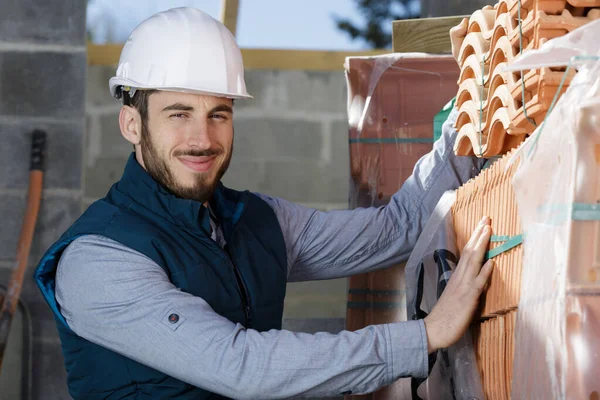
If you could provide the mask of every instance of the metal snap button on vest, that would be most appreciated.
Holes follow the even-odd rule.
[[[178,315],[173,313],[174,314],[170,314],[168,318],[169,322],[173,324],[178,322],[179,318],[179,316]]]

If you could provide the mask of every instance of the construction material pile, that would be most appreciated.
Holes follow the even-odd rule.
[[[507,67],[510,72],[532,67],[538,73],[549,66],[564,66],[563,76],[572,69],[576,70],[568,88],[525,142],[457,191],[457,200],[452,208],[458,247],[464,246],[479,217],[491,215],[494,234],[488,256],[496,261],[489,289],[485,295],[480,314],[473,324],[474,345],[485,396],[490,399],[527,398],[600,399],[600,382],[595,367],[600,361],[600,178],[600,51],[597,42],[600,32],[600,21],[594,21],[563,37],[558,37],[521,56]]]
[[[484,295],[478,317],[473,325],[473,340],[484,392],[487,399],[510,399],[515,321],[521,286],[523,247],[521,243],[521,224],[518,213],[514,190],[511,183],[518,164],[507,165],[513,153],[510,153],[457,190],[457,197],[452,209],[457,245],[459,249],[463,249],[482,216],[490,216],[493,232],[492,241],[488,255],[495,263],[489,287]]]
[[[549,40],[563,35],[593,20],[600,18],[600,0],[502,0],[493,7],[489,6],[475,12],[469,19],[467,32],[458,55],[458,62],[461,69],[457,99],[459,114],[456,124],[459,135],[454,148],[457,155],[476,155],[485,158],[502,154],[519,145],[544,119],[554,99],[566,91],[575,73],[572,69],[567,72],[565,66],[558,68],[547,67],[517,72],[505,72],[504,67],[520,54],[536,49]]]

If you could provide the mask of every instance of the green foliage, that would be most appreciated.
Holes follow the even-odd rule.
[[[363,40],[369,47],[377,49],[386,48],[390,47],[392,41],[391,26],[391,21],[395,20],[406,19],[419,18],[419,14],[412,14],[409,5],[412,3],[419,3],[419,0],[354,0],[359,12],[367,22],[361,26],[352,22],[348,18],[333,16],[337,28],[346,33],[354,40]]]

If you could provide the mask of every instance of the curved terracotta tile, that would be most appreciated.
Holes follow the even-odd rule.
[[[454,153],[459,156],[471,156],[475,155],[473,149],[473,145],[470,136],[465,132],[459,132],[455,141],[453,149]],[[466,129],[467,125],[464,128]]]
[[[497,47],[497,43],[500,38],[504,36],[508,36],[511,28],[510,17],[507,13],[505,13],[498,16],[494,25],[493,32],[490,38],[491,43],[490,48],[493,49]]]
[[[540,11],[544,11],[548,14],[555,15],[560,14],[564,10],[568,0],[521,0],[521,18],[526,18],[526,16],[532,12],[536,13]],[[509,12],[512,17],[516,18],[518,14],[519,6],[518,0],[508,0]]]
[[[525,98],[528,102],[534,94],[539,94],[543,108],[549,109],[554,96],[560,85],[565,73],[567,73],[561,92],[566,91],[575,75],[576,71],[572,69],[568,71],[554,71],[549,68],[533,69],[523,76],[523,80],[525,83]],[[513,98],[517,101],[521,102],[523,97],[522,93],[523,89],[522,80],[518,80],[515,84],[509,85]]]
[[[465,61],[461,68],[458,82],[459,86],[463,81],[467,79],[474,78],[479,82],[483,80],[484,86],[488,75],[489,64],[483,64],[483,72],[480,59],[477,58],[477,55],[471,54]]]
[[[467,33],[475,32],[481,32],[484,38],[489,41],[493,32],[496,19],[496,9],[487,9],[485,10],[478,10],[473,13],[469,19],[468,28]]]
[[[457,155],[475,155],[485,157],[491,157],[507,151],[513,148],[525,139],[525,135],[512,137],[508,137],[507,132],[511,121],[509,113],[507,109],[503,107],[496,110],[491,119],[491,123],[489,131],[482,131],[481,134],[475,125],[469,124],[463,125],[458,132],[457,139],[454,146],[454,150]]]
[[[550,39],[561,36],[593,20],[600,18],[600,9],[590,10],[586,16],[573,16],[569,10],[565,9],[558,15],[551,15],[543,11],[538,11],[535,13],[530,13],[524,21],[522,25],[523,45],[524,48],[539,48],[542,39]],[[518,48],[521,34],[519,30],[515,28],[509,35],[512,45]]]
[[[477,127],[477,131],[481,128],[482,131],[485,131],[485,127],[482,122],[485,121],[485,115],[483,111],[480,104],[475,102],[471,100],[466,100],[461,106],[458,111],[457,119],[455,125],[456,129],[459,130],[466,125],[472,125]]]
[[[457,95],[456,106],[459,109],[466,101],[471,100],[476,103],[478,103],[481,101],[486,102],[486,95],[488,92],[487,88],[484,87],[483,94],[483,99],[481,99],[482,95],[481,85],[477,81],[475,78],[470,78],[463,81],[459,87],[459,90]]]
[[[464,64],[467,58],[472,55],[476,55],[479,60],[483,59],[483,56],[488,52],[490,43],[484,38],[482,32],[474,32],[467,34],[465,38],[459,51],[458,59],[458,63],[461,69]]]
[[[496,14],[496,18],[497,18],[501,15],[509,12],[508,0],[500,0],[495,6]]]
[[[507,36],[502,36],[498,41],[495,48],[492,49],[492,54],[491,56],[489,70],[492,75],[497,68],[498,64],[506,62],[511,63],[515,57],[514,49]]]
[[[526,103],[525,107],[527,110],[527,117],[525,116],[524,107],[520,107],[516,112],[516,114],[512,119],[508,133],[513,135],[530,134],[535,130],[536,126],[540,125],[545,117],[547,109],[544,109],[539,101],[538,95],[536,94]],[[529,120],[535,121],[535,125],[530,122]]]

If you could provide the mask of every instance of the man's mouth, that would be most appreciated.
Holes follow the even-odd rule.
[[[184,165],[190,169],[195,172],[205,172],[209,170],[212,166],[216,157],[215,155],[211,156],[179,156],[178,158]]]

